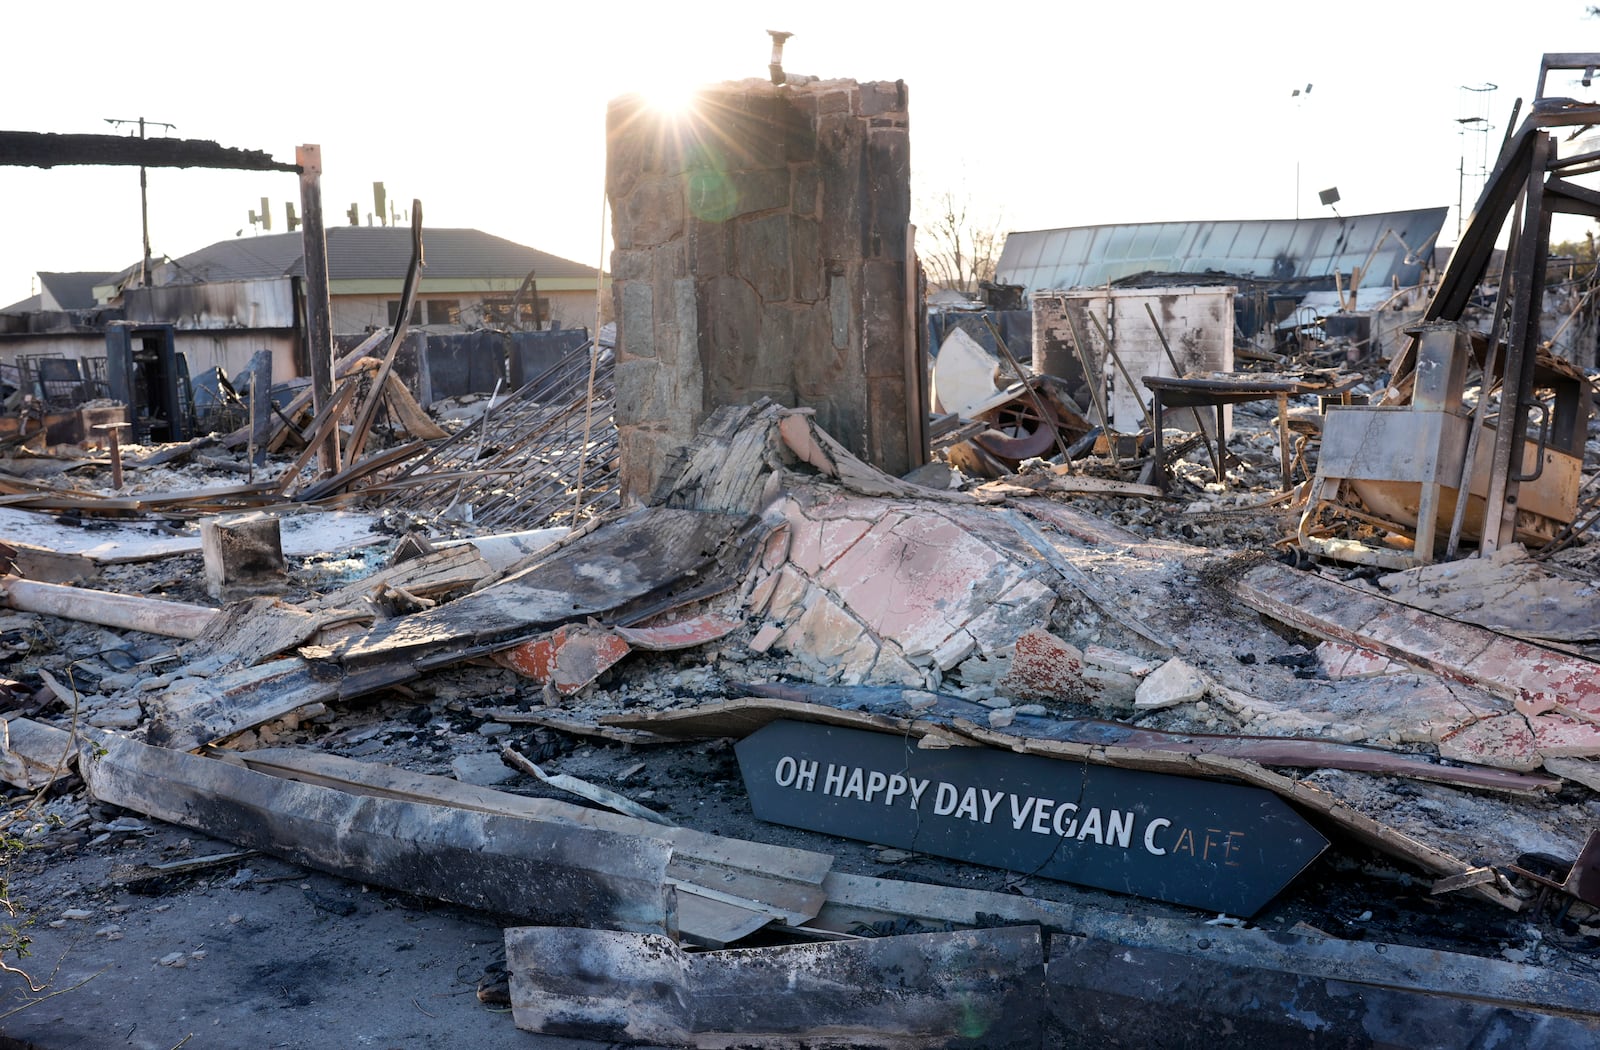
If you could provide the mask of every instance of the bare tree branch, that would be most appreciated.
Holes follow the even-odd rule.
[[[949,289],[976,296],[982,282],[993,280],[997,261],[1004,237],[998,221],[984,222],[974,216],[969,196],[946,190],[923,205],[919,230],[926,236],[925,247],[918,252],[932,286]]]

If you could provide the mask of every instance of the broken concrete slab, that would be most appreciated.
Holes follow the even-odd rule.
[[[1261,565],[1231,583],[1230,589],[1252,608],[1281,621],[1324,638],[1359,646],[1454,680],[1468,682],[1516,704],[1523,713],[1545,719],[1544,736],[1563,758],[1600,754],[1600,722],[1588,722],[1586,715],[1600,719],[1600,679],[1593,661],[1424,612],[1311,573],[1299,573],[1278,565]],[[1520,746],[1505,752],[1512,768],[1530,768]],[[1514,742],[1518,735],[1512,722],[1503,723],[1514,731],[1495,733],[1502,741]],[[1575,718],[1544,714],[1562,706],[1574,708]],[[1468,727],[1468,739],[1478,739],[1491,730]]]
[[[1083,676],[1084,652],[1039,627],[1031,627],[1017,636],[1008,666],[995,683],[996,689],[1006,695],[1033,700],[1084,701],[1087,691]]]
[[[514,1021],[523,1031],[612,1042],[703,1047],[783,1047],[841,1045],[905,1048],[975,1046],[1002,1048],[1038,1047],[1042,1034],[1043,944],[1037,926],[936,933],[688,954],[665,938],[601,931],[525,927],[506,929],[507,966],[510,972]]]
[[[1403,665],[1365,647],[1332,641],[1321,641],[1314,650],[1319,664],[1328,678],[1370,677],[1401,672],[1405,669]]]
[[[1181,659],[1175,657],[1168,660],[1145,678],[1139,685],[1135,694],[1134,707],[1138,710],[1156,710],[1199,700],[1205,696],[1209,688],[1207,681],[1193,668]]]
[[[200,536],[207,591],[214,599],[232,601],[260,594],[280,594],[287,590],[287,578],[278,517],[260,512],[203,518],[200,523]]]
[[[1545,757],[1543,765],[1547,772],[1583,785],[1596,792],[1600,792],[1600,762],[1583,760]]]
[[[1600,596],[1591,580],[1570,579],[1529,558],[1521,543],[1495,549],[1493,555],[1422,566],[1380,577],[1374,583],[1388,597],[1405,605],[1524,639],[1575,642],[1600,640]]]
[[[1528,771],[1540,768],[1543,758],[1531,727],[1523,715],[1514,712],[1477,720],[1442,736],[1438,742],[1441,756],[1448,759],[1490,765],[1511,770]]]

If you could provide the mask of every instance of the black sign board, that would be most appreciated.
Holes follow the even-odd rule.
[[[1077,763],[977,747],[918,750],[915,738],[831,726],[778,721],[739,743],[735,751],[758,819],[1240,916],[1252,916],[1320,854],[1328,842],[1276,795],[1261,789],[1192,778]]]

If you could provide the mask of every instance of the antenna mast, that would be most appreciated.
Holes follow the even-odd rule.
[[[143,253],[141,261],[140,282],[141,287],[148,287],[151,267],[151,253],[148,218],[147,183],[147,168],[142,164],[139,170],[140,176],[141,216],[143,240]],[[145,139],[147,125],[161,127],[171,130],[176,130],[176,126],[169,123],[150,121],[141,116],[135,119],[125,119],[103,118],[105,122],[115,127],[137,123],[140,140]]]

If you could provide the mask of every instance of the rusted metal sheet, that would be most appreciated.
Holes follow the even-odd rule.
[[[666,938],[605,931],[527,927],[505,930],[514,1020],[518,1028],[539,1034],[619,1043],[704,1047],[739,1047],[1038,1048],[1044,1028],[1044,957],[1039,927],[1015,927],[687,954]]]
[[[1510,866],[1519,875],[1531,879],[1546,888],[1555,890],[1594,906],[1600,907],[1600,829],[1591,832],[1583,847],[1560,881],[1535,871],[1531,871],[1520,865]]]
[[[562,626],[546,635],[493,654],[496,662],[538,683],[552,685],[561,695],[572,695],[592,682],[631,651],[629,643],[610,630],[579,625]]]

